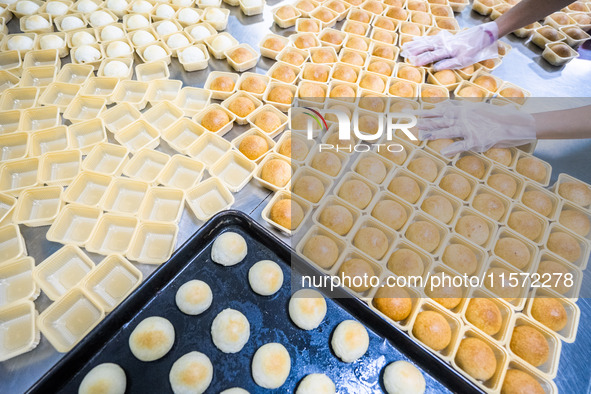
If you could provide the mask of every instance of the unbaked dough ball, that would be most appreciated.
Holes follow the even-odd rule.
[[[388,148],[382,148],[378,149],[378,154],[387,159],[395,163],[395,164],[402,165],[407,158],[407,154],[406,149],[401,145],[397,145],[399,146],[393,147],[391,152]],[[396,110],[392,111],[392,108],[390,112],[396,112]],[[395,105],[397,104],[392,104]]]
[[[147,63],[148,62],[159,60],[167,57],[168,55],[163,47],[154,44],[149,46],[143,51],[143,56]]]
[[[72,44],[75,48],[76,47],[84,45],[96,43],[97,41],[94,35],[86,31],[78,31],[73,34],[71,38]]]
[[[295,393],[296,394],[336,394],[336,388],[334,383],[329,377],[324,374],[314,373],[306,376],[299,384]]]
[[[141,361],[153,361],[164,357],[170,350],[174,344],[175,336],[175,330],[170,321],[162,317],[156,316],[151,316],[141,321],[133,330],[129,338],[129,346],[132,353],[135,357]]]
[[[301,289],[294,293],[290,299],[288,309],[291,320],[300,328],[304,330],[312,330],[317,328],[322,322],[326,314],[327,310],[326,300],[321,293],[313,289]]]
[[[392,253],[388,261],[387,266],[389,270],[398,276],[410,277],[411,276],[422,276],[425,268],[422,260],[418,253],[408,248],[400,248]]]
[[[289,198],[285,198],[276,202],[271,208],[269,213],[269,217],[272,221],[289,230],[294,230],[302,223],[304,216],[304,211],[299,203]]]
[[[167,44],[169,48],[174,49],[182,48],[188,46],[190,43],[188,38],[184,35],[180,33],[174,33],[167,38],[166,43]]]
[[[183,284],[177,291],[175,298],[176,306],[184,313],[190,315],[198,315],[206,311],[210,307],[213,300],[213,295],[211,289],[208,284],[200,280],[192,280]]]
[[[97,61],[101,58],[101,52],[97,49],[92,46],[88,45],[83,45],[75,49],[74,55],[75,59],[80,63],[91,63]]]
[[[244,118],[246,117],[255,110],[255,105],[253,101],[247,97],[237,97],[231,101],[228,105],[228,109],[239,117]],[[267,144],[265,139],[259,136],[253,135],[252,137],[263,139],[266,146]]]
[[[454,143],[454,139],[439,139],[435,140],[431,140],[427,142],[427,146],[438,153],[440,153],[442,149],[443,149]]]
[[[549,236],[546,244],[549,250],[553,252],[562,257],[568,261],[572,263],[576,262],[581,256],[582,251],[579,242],[572,236],[564,232],[558,231],[553,231]]]
[[[302,253],[320,267],[326,269],[330,269],[337,260],[339,252],[338,247],[334,240],[324,235],[315,235],[308,240],[304,246]]]
[[[384,370],[383,377],[384,386],[388,394],[423,394],[426,389],[426,383],[422,374],[415,366],[408,362],[403,360],[390,363]]]
[[[240,352],[249,339],[250,335],[250,325],[248,319],[241,312],[231,308],[227,308],[220,312],[214,319],[211,326],[211,334],[214,345],[224,353],[235,353]]]
[[[174,17],[175,11],[170,5],[166,4],[160,4],[156,9],[156,16],[162,18],[171,19]]]
[[[493,301],[488,298],[472,298],[469,302],[465,314],[466,319],[475,326],[487,334],[493,336],[501,330],[503,321],[501,312],[497,305]]]
[[[199,394],[204,393],[208,388],[211,383],[213,376],[213,366],[209,358],[204,354],[196,351],[192,351],[182,356],[174,362],[169,373],[169,380],[173,393],[178,394],[194,393]]]
[[[339,235],[346,235],[350,230],[352,228],[354,219],[352,213],[345,207],[341,205],[335,204],[326,206],[321,212],[318,218],[319,222]]]
[[[149,32],[144,30],[139,30],[141,31],[134,32],[132,36],[132,41],[135,46],[140,47],[148,44],[152,42],[156,41],[156,39],[153,34]]]
[[[351,284],[348,287],[354,291],[361,293],[370,289],[369,280],[367,282],[363,279],[366,275],[369,278],[377,274],[370,263],[363,259],[354,258],[344,261],[341,265],[338,272],[338,277],[350,278],[350,283],[348,283],[349,279],[345,279],[346,285]],[[359,279],[355,280],[357,277],[363,280],[359,283]]]
[[[430,253],[434,251],[439,246],[441,239],[438,228],[432,223],[425,221],[417,221],[409,226],[406,232],[407,239]]]
[[[132,49],[129,44],[121,41],[114,41],[107,46],[106,53],[108,57],[123,57],[132,55],[133,53]]]
[[[393,200],[385,199],[378,202],[374,207],[371,214],[374,217],[388,226],[394,230],[399,230],[406,222],[408,218],[407,212],[401,204]]]
[[[280,159],[270,159],[263,164],[260,175],[261,179],[279,188],[283,187],[288,183],[291,178],[292,174],[292,169],[290,165],[287,161]]]
[[[375,183],[381,183],[385,178],[387,174],[387,170],[385,165],[383,161],[375,157],[370,156],[366,156],[361,158],[357,164],[356,171],[357,172],[364,177]]]
[[[406,319],[410,315],[412,308],[412,302],[410,294],[405,289],[398,287],[393,287],[385,286],[379,288],[375,294],[373,300],[373,305],[382,313],[394,321],[401,321]]]
[[[246,256],[248,251],[247,245],[245,239],[238,233],[228,231],[218,236],[212,245],[211,258],[214,262],[224,266],[232,266],[237,264],[243,260]]]
[[[482,213],[493,220],[498,221],[502,218],[505,213],[505,206],[502,200],[494,195],[489,193],[480,193],[474,197],[472,205],[476,210]]]
[[[255,353],[251,364],[252,373],[255,383],[261,387],[269,389],[275,389],[281,387],[285,382],[291,370],[291,359],[289,354],[285,347],[278,343],[268,343],[258,348]]]
[[[30,37],[26,36],[13,36],[8,38],[6,43],[8,50],[29,50],[33,48],[33,41]]]
[[[262,46],[267,49],[277,52],[278,52],[285,48],[285,42],[280,39],[276,37],[269,37],[263,42]]]
[[[46,49],[59,49],[64,47],[65,46],[65,42],[62,38],[58,36],[53,34],[48,34],[50,35],[45,35],[41,37],[39,41],[41,49],[45,50]]]
[[[372,192],[369,186],[365,183],[359,180],[352,179],[344,182],[339,189],[338,196],[360,209],[365,209],[370,202],[373,196]]]
[[[494,267],[487,271],[485,275],[486,280],[484,281],[485,285],[489,290],[505,300],[505,301],[510,302],[514,301],[520,294],[522,287],[510,281],[511,273],[509,270],[499,267]]]
[[[548,342],[544,336],[539,330],[527,325],[522,325],[514,328],[509,344],[511,349],[515,354],[534,366],[539,366],[545,363],[549,356],[549,346]]]
[[[455,359],[457,364],[461,368],[474,378],[481,381],[488,381],[494,374],[497,367],[497,363],[495,355],[491,347],[484,341],[480,339],[472,337],[462,339],[457,350]]]
[[[546,280],[550,279],[549,283],[551,289],[563,295],[567,293],[572,289],[572,285],[568,286],[567,285],[564,280],[552,280],[551,278],[564,278],[566,275],[572,273],[561,264],[557,262],[549,260],[545,260],[540,262],[538,266],[537,272],[540,276],[541,280]]]
[[[506,166],[510,165],[512,161],[512,154],[510,149],[506,148],[492,148],[487,151],[483,154],[490,159],[495,161]],[[482,78],[484,77],[479,77]]]
[[[369,346],[369,336],[365,327],[359,322],[352,320],[345,320],[338,325],[333,333],[331,343],[332,349],[338,358],[347,363],[353,362],[360,358],[366,353]]]
[[[50,24],[48,20],[43,17],[39,15],[33,15],[26,19],[25,24],[25,28],[28,30],[41,30],[50,27]]]
[[[547,170],[543,163],[539,159],[532,157],[523,157],[518,160],[516,166],[516,171],[524,176],[533,180],[537,182],[543,183],[545,181],[547,174]]]
[[[527,238],[535,242],[542,234],[543,229],[543,225],[539,219],[531,213],[524,211],[515,211],[510,214],[507,222],[508,226]]]
[[[475,273],[478,266],[478,260],[476,255],[472,249],[462,244],[449,244],[445,249],[441,258],[442,262],[451,268],[463,275],[471,275]]]
[[[445,175],[441,180],[439,185],[442,189],[455,196],[463,200],[466,200],[470,194],[472,190],[472,188],[468,180],[464,176],[457,174],[450,173],[452,174]]]
[[[109,77],[124,78],[128,76],[130,71],[128,66],[124,62],[117,60],[111,60],[104,66],[103,71],[104,76]]]
[[[90,15],[89,20],[91,24],[95,27],[98,27],[107,25],[116,21],[114,19],[111,15],[104,11],[95,11]]]
[[[524,393],[533,394],[544,394],[545,391],[537,380],[527,373],[516,369],[509,369],[506,373],[501,390],[502,394]]]
[[[109,41],[117,39],[124,38],[125,34],[122,29],[116,26],[110,25],[106,26],[102,29],[100,34],[101,40],[105,41]]]
[[[422,210],[427,213],[444,223],[448,224],[451,220],[453,218],[454,210],[452,205],[448,198],[440,195],[433,195],[428,197],[422,202],[421,207]]]
[[[588,216],[581,212],[570,209],[564,209],[561,213],[559,219],[560,224],[571,230],[582,237],[586,237],[590,233],[591,229],[591,222]]]
[[[249,270],[248,276],[250,285],[254,292],[260,295],[269,296],[276,293],[281,287],[283,283],[283,272],[280,266],[276,263],[270,260],[261,260],[253,265]]]
[[[419,313],[416,317],[412,330],[414,336],[426,345],[436,351],[439,351],[445,349],[451,341],[451,337],[452,333],[450,325],[446,319],[441,313],[427,310]]]
[[[530,190],[524,192],[522,196],[522,201],[524,205],[537,212],[544,216],[548,217],[551,215],[553,208],[553,203],[546,193],[536,190]]]
[[[560,182],[558,189],[558,193],[564,198],[574,203],[583,207],[588,207],[591,203],[591,189],[582,183],[571,181],[566,182]]]
[[[527,266],[531,258],[530,250],[524,242],[514,237],[503,237],[498,240],[495,246],[494,251],[495,254],[517,268],[522,269]]]
[[[129,17],[126,21],[126,27],[133,30],[136,29],[144,28],[150,26],[150,23],[146,17],[142,15],[136,14],[134,14],[129,16]]]
[[[380,260],[385,254],[389,246],[386,234],[380,229],[373,227],[363,227],[356,233],[353,239],[353,245],[374,259]]]
[[[84,28],[86,25],[81,19],[75,16],[67,16],[62,19],[60,23],[61,27],[62,30],[67,31],[71,30]]]
[[[40,7],[39,5],[31,1],[27,0],[22,0],[17,2],[15,8],[16,12],[20,13],[24,15],[32,15],[38,11]]]
[[[81,383],[78,390],[78,394],[91,394],[99,392],[106,394],[124,394],[126,389],[127,383],[125,372],[119,365],[112,363],[102,363],[93,368],[86,374]]]
[[[407,201],[413,204],[417,202],[421,194],[420,188],[417,182],[413,178],[406,176],[397,176],[393,178],[388,187],[389,191],[397,195]]]
[[[456,163],[456,167],[481,180],[484,177],[486,169],[483,160],[475,156],[471,155],[467,155],[460,158]]]
[[[532,317],[552,330],[558,332],[562,330],[566,325],[568,321],[568,316],[565,308],[562,302],[561,302],[556,298],[543,297],[538,295],[533,299],[531,307],[531,313]]]
[[[506,174],[499,173],[490,175],[487,180],[487,184],[494,189],[511,198],[514,197],[517,190],[517,183],[514,178]]]
[[[179,27],[170,21],[165,21],[167,20],[163,21],[155,28],[157,33],[162,37],[179,31]]]
[[[212,33],[205,26],[201,25],[197,25],[190,30],[190,34],[197,42],[202,41],[208,37],[210,37]],[[179,18],[181,13],[186,14],[189,10],[193,12],[195,11],[189,9],[185,9],[180,12],[179,13]]]
[[[69,7],[66,3],[59,1],[49,1],[47,3],[45,11],[50,15],[53,17],[64,15],[67,13]]]

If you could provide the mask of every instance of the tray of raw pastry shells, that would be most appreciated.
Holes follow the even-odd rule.
[[[41,379],[31,389],[31,393],[54,392],[92,392],[92,387],[102,383],[129,393],[152,392],[221,392],[230,388],[243,388],[235,392],[262,392],[266,389],[303,393],[343,392],[370,393],[396,389],[400,392],[445,392],[449,390],[465,392],[477,390],[475,386],[449,366],[435,362],[435,356],[415,344],[398,329],[393,329],[372,311],[338,289],[329,297],[309,288],[295,294],[301,275],[317,276],[322,274],[303,260],[293,254],[290,248],[246,215],[235,211],[227,211],[212,218],[178,250],[167,264],[162,266]],[[85,297],[82,288],[78,297]]]

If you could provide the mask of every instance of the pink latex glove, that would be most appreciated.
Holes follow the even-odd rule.
[[[536,139],[535,120],[531,114],[524,112],[509,104],[502,106],[487,104],[482,102],[458,101],[452,103],[448,101],[429,110],[415,112],[420,116],[417,124],[420,140],[453,139],[461,138],[440,151],[442,155],[451,156],[464,151],[484,152],[493,147],[502,148],[522,145]]]
[[[490,22],[453,34],[444,30],[433,36],[417,37],[403,45],[401,54],[417,67],[433,63],[435,71],[449,69],[460,69],[481,61],[497,57],[498,53],[497,43],[498,37],[498,25],[494,22]]]

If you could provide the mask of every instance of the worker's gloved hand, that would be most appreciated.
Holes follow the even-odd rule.
[[[453,139],[461,139],[441,150],[441,155],[452,156],[460,152],[471,150],[477,152],[483,152],[493,147],[502,148],[522,145],[536,139],[535,120],[531,114],[523,112],[510,104],[500,106],[478,102],[462,101],[452,102],[448,101],[429,110],[418,111],[418,118],[419,140]]]
[[[418,66],[434,63],[435,70],[460,69],[481,61],[497,57],[498,53],[497,43],[498,37],[498,25],[494,22],[490,22],[453,34],[444,30],[434,36],[418,37],[402,46],[402,56],[409,59],[412,64]]]

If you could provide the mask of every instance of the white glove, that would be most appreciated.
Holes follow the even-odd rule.
[[[535,120],[531,114],[524,112],[509,104],[502,106],[488,104],[481,102],[461,101],[457,102],[447,102],[432,109],[419,111],[420,117],[417,124],[420,140],[452,139],[461,138],[461,140],[455,142],[441,150],[441,155],[452,156],[460,152],[470,150],[478,152],[483,152],[493,147],[502,148],[522,145],[536,139]]]
[[[434,70],[460,69],[481,61],[497,57],[498,53],[497,43],[498,37],[498,25],[494,22],[490,22],[453,34],[444,30],[433,36],[417,37],[402,46],[402,56],[409,59],[413,65],[418,66],[434,63]]]

